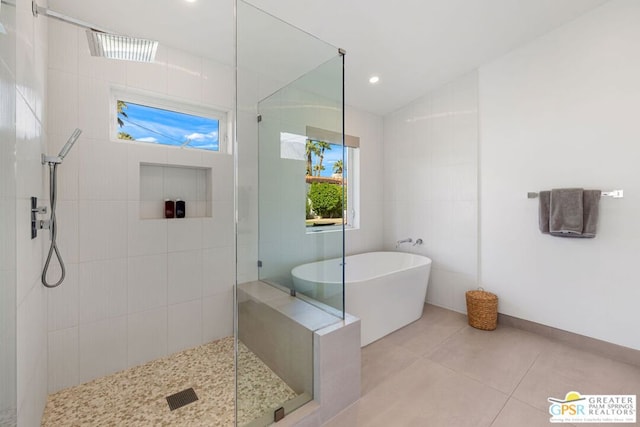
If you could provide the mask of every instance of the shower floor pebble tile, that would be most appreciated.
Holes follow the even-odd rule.
[[[235,417],[234,342],[232,336],[191,349],[76,386],[60,391],[49,396],[41,425],[48,427],[83,426],[233,426]],[[244,424],[283,402],[297,396],[290,388],[241,343],[238,358],[241,367],[238,379],[238,387],[242,396],[259,396],[259,398],[242,398],[238,413],[239,426]],[[171,412],[165,397],[191,387],[195,390],[198,400]]]

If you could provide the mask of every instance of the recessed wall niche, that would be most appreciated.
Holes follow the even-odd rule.
[[[140,163],[140,219],[164,219],[164,203],[166,199],[175,200],[180,199],[185,201],[186,218],[203,217],[212,217],[212,211],[211,203],[212,197],[211,168],[194,167],[190,166],[146,163]]]

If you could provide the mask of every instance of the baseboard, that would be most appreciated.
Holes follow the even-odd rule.
[[[640,351],[630,348],[589,337],[548,326],[500,313],[498,315],[498,324],[512,327],[534,333],[566,344],[570,346],[604,356],[617,361],[640,367]]]

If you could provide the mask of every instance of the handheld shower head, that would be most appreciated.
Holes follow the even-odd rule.
[[[64,159],[72,147],[79,137],[83,130],[76,128],[65,144],[62,148],[58,156],[48,156],[43,153],[41,159],[43,165],[48,164],[51,166],[62,163]]]
[[[58,155],[61,161],[64,159],[82,132],[82,130],[78,128],[76,128],[63,147]]]

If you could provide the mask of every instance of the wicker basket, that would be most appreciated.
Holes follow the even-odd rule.
[[[497,326],[497,314],[498,298],[495,294],[479,289],[479,290],[466,291],[466,301],[469,325],[475,328],[483,330],[494,330]]]

